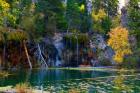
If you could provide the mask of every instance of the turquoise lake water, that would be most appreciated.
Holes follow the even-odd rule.
[[[42,89],[45,91],[50,91],[50,93],[73,93],[70,91],[75,91],[75,93],[140,93],[140,71],[135,70],[133,71],[120,71],[112,69],[69,69],[36,69],[32,70],[27,70],[13,71],[9,71],[9,72],[11,75],[5,78],[0,77],[0,87],[9,86],[13,86],[13,87],[17,84],[22,83],[29,82],[33,88],[38,89]]]

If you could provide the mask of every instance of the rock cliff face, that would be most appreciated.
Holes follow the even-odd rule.
[[[107,65],[108,64],[114,64],[113,58],[114,52],[106,43],[106,42],[103,36],[99,34],[94,34],[96,35],[93,35],[92,41],[92,45],[91,46],[93,47],[90,47],[94,50],[95,47],[96,51],[98,51],[97,56],[97,58],[100,63],[99,62],[100,66],[103,62],[103,65],[105,61],[108,61]]]
[[[54,67],[65,66],[84,66],[100,66],[106,62],[106,64],[110,64],[114,63],[112,59],[114,52],[111,48],[107,46],[106,42],[103,36],[99,34],[96,34],[92,35],[92,39],[91,37],[87,37],[89,38],[86,44],[81,44],[77,42],[73,44],[71,42],[72,42],[71,40],[73,40],[72,37],[71,37],[70,42],[66,41],[64,39],[64,35],[60,33],[56,33],[53,38],[52,45],[55,47],[52,49],[52,51],[56,50],[55,55],[52,59],[50,56],[48,58],[48,62],[50,66],[56,66]],[[50,52],[49,55],[53,55],[54,55]],[[77,47],[78,44],[78,49]]]
[[[64,45],[62,41],[63,41],[63,37],[62,34],[55,34],[54,38],[53,39],[53,44],[57,50],[56,59],[55,65],[56,67],[61,66],[63,61],[62,58],[62,50],[64,49]]]

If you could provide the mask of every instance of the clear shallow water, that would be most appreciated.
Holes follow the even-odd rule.
[[[70,69],[72,70],[64,69],[53,69],[43,70],[39,69],[37,70],[25,70],[12,72],[11,70],[10,74],[13,74],[5,78],[0,78],[0,87],[9,86],[14,86],[19,83],[29,82],[32,86],[34,88],[40,89],[41,87],[42,86],[44,90],[49,91],[51,91],[55,93],[140,93],[140,72],[138,71],[115,71],[111,69],[107,70],[102,69],[100,70],[91,69],[89,70],[78,70]]]

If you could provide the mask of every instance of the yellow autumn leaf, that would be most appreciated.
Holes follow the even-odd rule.
[[[117,28],[112,29],[110,33],[109,31],[109,35],[110,37],[107,43],[108,43],[109,47],[110,45],[115,52],[114,59],[114,60],[119,63],[122,62],[123,62],[123,58],[124,56],[132,53],[132,51],[131,51],[128,37],[129,35],[128,30],[125,28],[119,27],[115,27]]]

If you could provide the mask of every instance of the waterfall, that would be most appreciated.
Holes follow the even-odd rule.
[[[64,47],[62,40],[63,38],[61,34],[56,33],[53,39],[55,41],[53,43],[55,47],[56,48],[58,53],[57,54],[56,59],[55,66],[57,66],[57,67],[61,65],[62,63],[61,54],[62,56],[62,50]]]
[[[48,68],[48,66],[42,54],[42,52],[39,44],[37,44],[39,54],[40,58],[39,56],[41,63],[42,61],[42,65],[44,68]]]
[[[40,47],[39,42],[36,46],[36,52],[35,50],[34,55],[37,59],[37,60],[39,63],[42,69],[43,68],[48,68],[47,62],[46,61],[43,55],[44,55],[43,50],[40,49],[44,49]]]
[[[77,43],[76,48],[77,52],[76,50],[77,54],[77,65],[78,67],[79,55],[79,47],[78,40],[78,36],[76,36]]]

